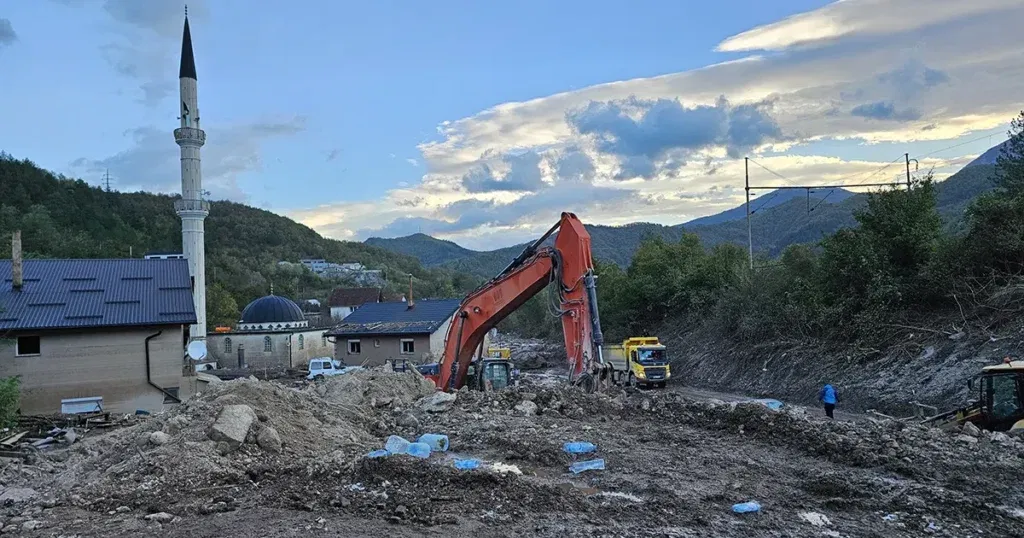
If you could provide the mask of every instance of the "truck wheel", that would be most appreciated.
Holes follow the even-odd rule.
[[[666,382],[659,382],[658,384],[657,382],[657,387],[660,388],[665,388],[666,386]]]
[[[627,386],[631,388],[637,388],[637,384],[636,379],[633,373],[629,372],[627,379]]]
[[[325,379],[324,375],[320,374],[319,374],[315,376],[314,377],[314,381],[322,381]]]

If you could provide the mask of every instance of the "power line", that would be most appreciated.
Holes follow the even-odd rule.
[[[749,158],[749,161],[754,163],[754,164],[785,181],[789,182],[793,180],[791,180],[785,176],[779,173],[772,170],[761,164],[752,158]]]
[[[994,133],[992,134],[984,135],[977,138],[958,143],[944,148],[939,149],[927,154],[920,157],[925,158],[941,152],[945,151],[966,145],[975,142],[977,142],[986,138],[990,140]]]

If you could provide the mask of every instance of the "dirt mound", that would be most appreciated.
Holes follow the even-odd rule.
[[[216,504],[213,497],[182,495],[186,491],[215,491],[233,486],[247,486],[269,475],[280,473],[311,460],[324,464],[345,462],[375,444],[374,419],[362,408],[334,404],[308,392],[289,389],[275,383],[239,379],[211,387],[210,391],[184,403],[165,415],[155,417],[141,424],[112,433],[76,447],[54,484],[65,493],[73,493],[92,508],[105,509],[120,506],[139,507],[175,513],[194,510],[196,504]],[[211,430],[227,406],[250,407],[255,418],[237,449],[211,439]],[[275,437],[280,441],[276,446],[265,439]]]
[[[407,404],[434,393],[437,387],[414,369],[403,372],[396,372],[381,368],[358,371],[330,378],[307,389],[322,398],[335,404],[356,407],[362,406],[377,407],[399,404]]]

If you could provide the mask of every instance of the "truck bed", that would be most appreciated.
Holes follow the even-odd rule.
[[[627,359],[624,346],[620,345],[606,345],[601,347],[603,359],[608,364],[616,371],[627,371]]]

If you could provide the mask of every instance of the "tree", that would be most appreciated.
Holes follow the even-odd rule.
[[[1001,147],[1000,154],[997,158],[997,186],[1006,193],[1015,196],[1024,194],[1024,110],[1019,116],[1011,121],[1011,127],[1008,132],[1009,138],[1005,144]]]

